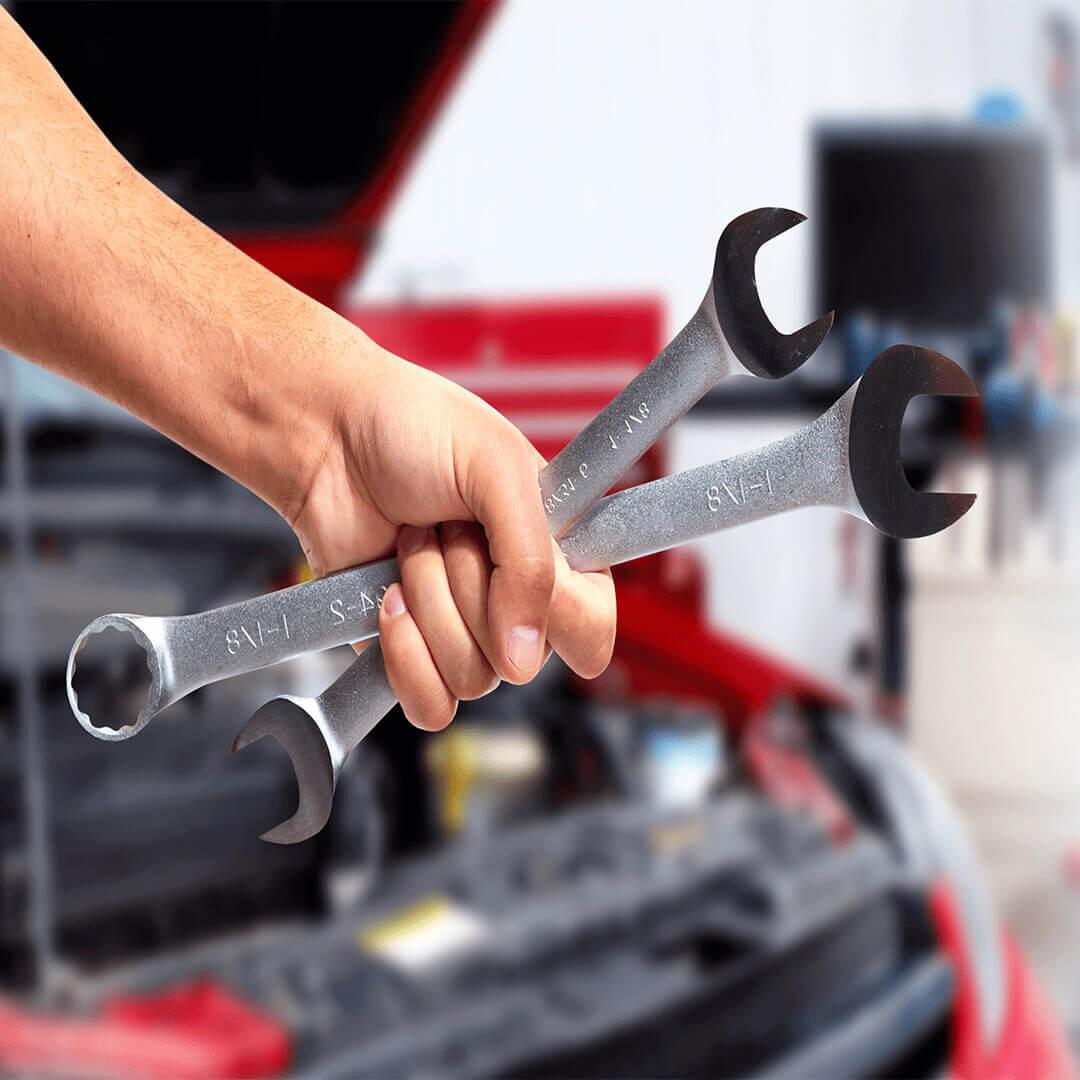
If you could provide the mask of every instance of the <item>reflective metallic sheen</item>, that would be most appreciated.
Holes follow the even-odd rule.
[[[897,433],[907,404],[916,393],[968,394],[968,378],[954,363],[928,350],[903,347],[881,353],[858,381],[827,412],[805,428],[766,447],[613,494],[591,508],[560,544],[571,566],[580,571],[598,569],[677,545],[711,533],[806,506],[833,506],[866,520],[853,475],[872,476],[876,470],[902,470]],[[335,786],[343,761],[394,703],[383,670],[381,654],[370,649],[317,698],[274,698],[256,712],[241,731],[234,749],[268,733],[275,735],[291,756],[300,786],[297,814],[262,837],[277,843],[299,842],[317,833],[329,818]],[[887,533],[892,526],[915,530],[907,535],[927,535],[951,524],[970,506],[975,496],[949,496],[956,516],[942,518],[940,497],[911,490],[905,479],[904,490],[894,492],[899,500],[873,523]],[[882,385],[891,387],[889,396],[880,396]]]
[[[389,559],[200,614],[166,618],[113,614],[96,619],[78,636],[67,662],[68,701],[79,723],[97,738],[118,742],[139,732],[160,711],[201,686],[289,659],[301,654],[370,638],[378,633],[378,613],[386,588],[399,578],[397,560]],[[700,308],[673,341],[540,473],[539,482],[552,534],[558,538],[573,521],[607,491],[672,424],[723,377],[741,372],[774,379],[795,369],[808,357],[807,342],[820,343],[832,322],[831,313],[795,335],[780,335],[766,317],[751,276],[757,250],[765,241],[804,219],[792,211],[764,207],[736,218],[719,238],[715,264],[722,278],[711,281]],[[110,628],[129,631],[146,652],[152,680],[147,702],[132,723],[117,727],[96,724],[80,709],[73,683],[77,655],[89,636]],[[734,353],[724,334],[731,333],[740,344]],[[749,287],[738,275],[744,268],[751,275]],[[749,346],[762,349],[757,360],[746,350]]]

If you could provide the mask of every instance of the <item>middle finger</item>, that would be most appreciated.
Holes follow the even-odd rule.
[[[484,652],[477,643],[455,601],[438,535],[434,529],[406,526],[399,531],[398,554],[402,584],[407,606],[447,687],[458,699],[469,700],[485,695],[497,684],[497,677]]]

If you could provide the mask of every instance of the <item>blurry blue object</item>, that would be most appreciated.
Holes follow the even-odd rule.
[[[976,100],[973,112],[973,118],[978,123],[990,125],[1013,125],[1025,122],[1025,111],[1019,96],[1009,91],[1000,90],[988,92]]]
[[[845,367],[845,382],[849,383],[860,377],[877,354],[877,324],[870,316],[860,314],[851,317],[844,325],[843,336]]]
[[[1047,393],[1036,393],[1030,409],[1030,424],[1036,432],[1053,436],[1070,434],[1074,426],[1068,412],[1057,398]]]
[[[1002,433],[1015,427],[1023,418],[1026,395],[1024,381],[1014,372],[1006,370],[999,370],[990,374],[985,381],[983,389],[983,402],[986,421],[992,433]]]
[[[983,387],[984,410],[991,447],[999,450],[1028,449],[1037,445],[1047,449],[1055,447],[1060,451],[1072,445],[1080,430],[1080,423],[1067,406],[1052,394],[1040,390],[1032,379],[1010,370],[1000,370],[990,374],[985,380]]]
[[[643,740],[646,788],[651,799],[663,805],[692,805],[702,802],[720,771],[722,763],[722,749],[719,731],[714,728],[705,728],[694,731],[676,730],[653,727],[646,732]]]
[[[1031,420],[1033,428],[1040,431],[1048,431],[1057,425],[1060,418],[1060,411],[1055,400],[1046,394],[1038,394],[1032,403]]]
[[[875,357],[881,352],[893,345],[901,343],[902,336],[899,327],[894,323],[879,323],[872,316],[865,314],[856,314],[847,320],[844,326],[843,336],[846,382],[852,382],[861,376]]]
[[[990,342],[987,352],[987,371],[996,372],[1008,365],[1011,346],[1011,331],[1014,315],[1013,306],[1007,303],[999,302],[994,305],[991,317]]]

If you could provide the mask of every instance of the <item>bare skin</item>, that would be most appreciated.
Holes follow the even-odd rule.
[[[359,564],[398,550],[403,580],[386,594],[379,624],[390,682],[410,721],[429,730],[446,726],[459,700],[482,696],[500,679],[520,684],[532,678],[554,648],[578,674],[592,678],[607,666],[614,640],[615,604],[610,574],[570,572],[548,532],[536,482],[542,459],[519,431],[473,394],[380,348],[352,324],[283,282],[188,214],[141,176],[111,145],[13,19],[0,7],[0,345],[92,389],[130,411],[259,495],[293,526],[316,575]]]

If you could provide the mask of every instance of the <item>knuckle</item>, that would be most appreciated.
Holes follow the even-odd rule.
[[[468,607],[476,603],[477,599],[486,593],[491,572],[491,567],[487,560],[486,555],[470,547],[456,546],[447,550],[444,555],[446,574],[451,593],[458,605]]]
[[[437,731],[448,725],[455,715],[457,702],[450,694],[435,670],[427,670],[416,649],[407,641],[392,633],[383,635],[383,654],[388,681],[409,722],[424,730]]]
[[[537,599],[550,599],[555,587],[556,579],[556,567],[552,555],[537,555],[521,556],[512,567],[512,582],[522,591]]]
[[[457,700],[447,696],[440,688],[421,691],[408,705],[402,703],[406,717],[413,725],[425,731],[436,732],[445,728],[454,718],[457,708]]]
[[[615,640],[615,633],[614,626],[606,627],[593,635],[580,663],[580,668],[577,673],[587,679],[594,679],[604,672],[610,663],[613,652]]]
[[[613,613],[601,615],[586,612],[586,605],[578,603],[573,605],[575,612],[574,620],[567,625],[572,628],[572,668],[581,677],[590,679],[601,675],[610,662],[616,638],[616,621]]]
[[[458,520],[442,522],[438,528],[440,542],[444,551],[458,544],[468,537],[470,525],[466,522]]]
[[[471,564],[485,562],[487,557],[486,537],[481,527],[472,523],[454,522],[440,527],[440,540],[444,557],[448,560],[463,561]]]
[[[492,689],[493,683],[497,681],[495,674],[485,660],[478,660],[468,665],[461,667],[450,685],[451,692],[460,700],[474,700],[483,696]]]

